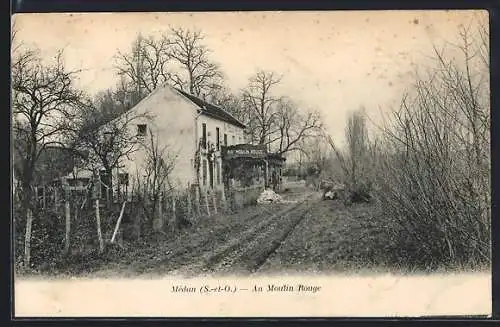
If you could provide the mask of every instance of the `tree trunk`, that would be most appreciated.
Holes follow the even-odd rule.
[[[26,218],[26,224],[24,246],[24,266],[29,267],[31,259],[31,243],[32,229],[33,219],[32,196],[32,191],[31,184],[32,176],[31,172],[26,172],[26,169],[24,175],[25,179],[22,184],[22,206],[21,215],[24,215]]]

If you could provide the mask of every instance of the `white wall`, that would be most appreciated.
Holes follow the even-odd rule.
[[[136,133],[138,124],[147,124],[147,132],[144,141],[146,145],[151,143],[150,130],[155,135],[160,149],[166,148],[169,156],[175,156],[175,163],[170,182],[177,187],[185,187],[194,181],[194,169],[192,160],[195,152],[195,143],[194,132],[196,112],[196,108],[194,104],[178,94],[176,91],[169,86],[161,87],[154,91],[134,108],[134,114],[145,114],[150,117],[146,117],[134,120],[129,126],[131,132]],[[144,169],[146,162],[146,152],[144,147],[139,146],[137,151],[130,156],[130,160],[125,159],[122,163],[124,166],[121,171],[127,171],[131,177],[130,181],[129,190],[137,177],[137,174],[143,175]]]

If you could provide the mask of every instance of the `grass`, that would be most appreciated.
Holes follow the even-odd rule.
[[[396,254],[393,241],[388,233],[388,228],[391,223],[383,214],[383,210],[373,204],[357,204],[346,207],[339,201],[322,201],[314,206],[314,211],[296,227],[286,240],[280,246],[273,257],[262,267],[260,271],[271,273],[278,270],[294,272],[323,273],[329,272],[344,273],[361,272],[366,271],[371,272],[413,274],[431,273],[460,272],[471,271],[469,267],[440,265],[426,268],[419,268]],[[489,270],[491,267],[481,267],[476,270]]]

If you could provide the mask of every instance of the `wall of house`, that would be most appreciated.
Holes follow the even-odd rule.
[[[181,189],[196,182],[195,157],[196,151],[203,134],[203,124],[206,124],[206,137],[208,142],[217,146],[216,131],[219,127],[220,146],[224,145],[224,135],[227,134],[227,145],[244,143],[244,134],[242,128],[227,123],[202,114],[198,115],[198,107],[171,87],[167,85],[159,88],[154,91],[133,108],[127,115],[136,117],[128,125],[128,132],[132,135],[137,135],[139,131],[139,125],[146,125],[145,134],[137,139],[139,141],[134,152],[120,161],[120,168],[113,171],[113,189],[116,190],[119,186],[121,194],[125,191],[132,192],[144,178],[148,162],[148,153],[147,148],[151,148],[152,136],[167,163],[173,158],[173,168],[169,178],[170,186]],[[200,183],[202,188],[210,188],[209,166],[206,151],[201,150]],[[212,171],[215,188],[219,189],[223,188],[222,179],[222,169],[220,148],[215,154],[215,160]],[[129,173],[129,184],[126,188],[118,183],[120,173]],[[128,119],[124,115],[123,119]]]
[[[146,146],[151,146],[151,131],[159,150],[164,152],[165,160],[173,159],[173,169],[168,181],[175,187],[185,187],[194,181],[194,169],[193,159],[195,152],[195,140],[194,133],[196,113],[196,107],[188,100],[181,96],[169,86],[165,86],[154,91],[133,109],[135,115],[146,115],[135,120],[128,125],[132,133],[137,133],[139,124],[146,124],[146,135],[140,138],[141,146],[130,156],[130,160],[123,160],[121,170],[129,173],[129,189],[136,185],[138,179],[144,175],[147,164],[147,155]]]
[[[221,146],[224,146],[224,135],[227,135],[227,145],[231,145],[244,143],[244,136],[243,129],[239,127],[202,114],[197,121],[199,139],[201,139],[203,134],[203,124],[206,124],[207,142],[214,145],[216,149],[214,161],[214,165],[212,171],[214,178],[214,188],[219,189],[223,188],[222,173]],[[200,171],[200,186],[207,189],[210,185],[210,177],[209,173],[210,167],[206,156],[202,151],[202,157]],[[219,148],[216,147],[217,143],[217,128],[219,128]]]

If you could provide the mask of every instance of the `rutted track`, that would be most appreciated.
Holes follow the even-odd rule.
[[[230,265],[232,270],[250,272],[256,272],[276,250],[300,221],[304,218],[311,207],[310,204],[302,204],[293,210],[286,213],[280,217],[274,222],[268,226],[264,232],[259,234],[254,234],[255,238],[237,254],[232,257],[228,256],[225,261],[222,262],[222,266],[226,265]]]
[[[234,214],[224,215],[217,215],[201,220],[191,229],[186,229],[174,238],[166,239],[160,239],[152,244],[145,244],[136,248],[130,249],[130,255],[124,255],[121,260],[110,262],[104,267],[93,272],[99,276],[107,276],[114,271],[119,271],[126,276],[133,276],[137,274],[162,275],[166,273],[193,276],[201,274],[225,274],[242,273],[246,274],[259,271],[268,262],[272,261],[280,247],[300,222],[309,215],[309,210],[318,201],[312,200],[317,194],[308,190],[287,193],[284,198],[288,200],[295,200],[295,203],[278,203],[249,207]]]
[[[255,272],[264,264],[269,256],[273,254],[276,250],[300,221],[305,217],[311,206],[308,200],[313,195],[309,195],[295,204],[287,207],[274,214],[267,217],[251,228],[235,236],[212,252],[202,257],[199,262],[191,265],[187,264],[183,268],[193,273],[206,272],[218,272],[227,271],[236,272],[240,271],[245,272]]]
[[[156,268],[160,265],[166,265],[168,270],[168,266],[173,264],[178,267],[188,265],[198,261],[199,256],[203,255],[206,248],[212,246],[211,242],[214,242],[212,234],[206,234],[191,244],[184,246],[175,247],[176,243],[175,241],[171,250],[167,253],[158,261],[149,262],[145,265],[141,265],[139,270],[144,271],[152,268]],[[252,214],[242,222],[234,225],[228,225],[221,227],[215,228],[216,233],[221,235],[228,234],[231,232],[235,232],[239,233],[244,231],[246,227],[246,224],[256,220],[262,215],[262,212],[258,212]],[[182,235],[178,237],[184,237]]]

